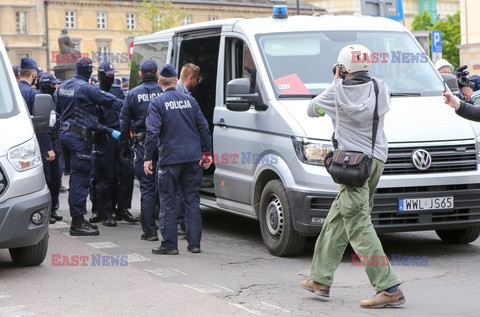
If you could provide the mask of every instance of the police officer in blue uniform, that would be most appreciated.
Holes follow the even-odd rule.
[[[145,122],[150,100],[164,92],[158,82],[158,68],[155,60],[146,60],[141,63],[140,68],[139,75],[142,80],[140,85],[131,90],[127,93],[121,113],[121,141],[123,144],[128,141],[127,136],[129,135],[131,122],[133,121],[133,139],[135,150],[135,160],[134,164],[135,170],[135,174],[138,179],[140,184],[141,200],[141,221],[143,232],[140,239],[150,241],[159,241],[155,221],[155,207],[158,197],[158,193],[156,183],[156,173],[145,175],[143,166],[144,150],[143,145],[146,132],[146,124]],[[158,158],[158,151],[155,147],[152,158]],[[155,171],[156,165],[155,161],[152,167]],[[128,150],[124,146],[124,151]]]
[[[104,132],[115,138],[121,136],[119,131],[102,125],[98,123],[97,105],[120,110],[124,100],[102,91],[96,86],[87,84],[93,69],[92,60],[86,57],[82,57],[75,64],[76,74],[73,78],[62,83],[56,92],[57,98],[57,111],[60,115],[59,119],[60,125],[60,139],[62,146],[70,153],[70,172],[69,195],[68,199],[72,221],[70,231],[71,236],[99,235],[98,228],[83,218],[86,213],[86,200],[89,193],[89,186],[91,175],[91,152],[92,132]]]
[[[187,251],[194,253],[201,252],[200,245],[202,226],[199,191],[202,175],[202,166],[207,169],[212,161],[211,156],[202,157],[202,152],[211,153],[212,149],[211,135],[208,124],[198,104],[194,98],[175,89],[177,82],[177,73],[173,66],[167,64],[161,69],[159,81],[165,92],[152,100],[150,104],[146,121],[146,131],[144,165],[144,172],[149,175],[154,173],[152,160],[157,144],[159,153],[158,166],[159,188],[161,209],[160,214],[160,229],[163,237],[160,246],[152,249],[152,254],[166,254],[171,255],[178,254],[178,235],[176,201],[176,187],[180,185],[186,208],[185,212],[186,238],[188,244]]]
[[[61,183],[61,175],[59,163],[59,151],[58,132],[53,128],[50,132],[50,139],[53,151],[57,154],[54,160],[43,162],[44,172],[48,187],[50,191],[52,200],[52,208],[51,217],[58,221],[64,219],[55,212],[59,209],[59,195]],[[52,74],[48,73],[44,73],[39,80],[39,89],[41,93],[51,95],[53,99],[53,106],[56,102],[54,94],[59,84],[63,83]]]
[[[37,75],[39,68],[34,60],[30,58],[22,58],[21,61],[18,72],[20,81],[19,82],[19,87],[22,95],[31,114],[32,111],[36,95],[42,93],[31,86],[37,79]],[[49,170],[50,162],[56,160],[56,155],[51,142],[51,132],[43,132],[41,133],[36,133],[37,138],[39,143],[43,166],[44,166],[44,171]],[[55,212],[55,217],[51,213],[50,223],[55,223],[57,217]],[[47,184],[50,185],[49,179],[47,177],[46,180]],[[51,212],[53,212],[53,208],[51,208]]]
[[[99,132],[95,134],[94,142],[93,161],[93,175],[91,195],[93,205],[92,210],[100,213],[90,218],[90,222],[97,222],[101,217],[103,225],[108,226],[117,226],[116,220],[125,220],[129,222],[136,222],[137,220],[128,210],[131,206],[134,183],[134,176],[132,155],[127,155],[122,158],[120,152],[120,147],[118,141],[106,133]],[[109,92],[119,99],[123,99],[125,95],[121,87],[114,84],[114,75],[116,71],[112,63],[108,62],[104,62],[99,65],[98,72],[99,86],[102,91]],[[99,123],[116,130],[120,130],[120,110],[113,109],[103,106],[99,108]],[[114,214],[114,210],[117,205],[118,207]]]

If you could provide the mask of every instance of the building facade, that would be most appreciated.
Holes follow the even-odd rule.
[[[404,17],[405,25],[409,30],[411,25],[411,24],[415,15],[416,15],[425,9],[431,13],[432,19],[435,23],[437,19],[442,19],[449,15],[454,15],[460,8],[459,0],[403,0]],[[361,15],[361,0],[309,0],[309,2],[326,10],[328,14],[339,15]]]
[[[469,68],[470,75],[480,75],[480,22],[476,15],[480,12],[480,1],[468,0],[460,0],[460,13],[461,35],[461,44],[459,45],[460,61],[460,65],[467,65]]]
[[[93,59],[95,67],[107,56],[119,72],[118,76],[129,76],[129,48],[134,36],[151,33],[153,29],[152,24],[172,14],[174,9],[181,14],[171,26],[176,26],[211,20],[238,17],[264,17],[271,16],[273,5],[286,4],[290,15],[296,14],[296,0],[207,0],[201,1],[187,0],[170,2],[173,9],[162,10],[154,19],[147,17],[141,1],[127,0],[27,0],[0,0],[0,33],[5,43],[12,64],[18,64],[22,57],[33,57],[40,66],[51,72],[61,64],[68,64],[69,60],[60,54],[58,39],[64,28],[75,45],[75,49]],[[312,6],[300,1],[300,14],[312,14]],[[326,13],[321,9],[313,7],[317,13]]]

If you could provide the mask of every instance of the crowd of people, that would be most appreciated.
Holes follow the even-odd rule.
[[[178,254],[178,235],[185,235],[190,253],[199,253],[202,227],[199,192],[203,170],[209,168],[212,159],[201,154],[212,152],[211,137],[207,122],[191,92],[201,80],[199,66],[189,63],[182,67],[179,80],[175,67],[167,64],[160,71],[154,59],[141,62],[139,74],[142,83],[128,91],[128,78],[117,79],[114,65],[109,62],[99,63],[97,77],[92,76],[93,72],[92,60],[87,57],[80,57],[75,64],[75,77],[64,81],[60,80],[52,74],[44,72],[32,58],[22,58],[19,65],[13,67],[21,93],[31,112],[36,95],[42,93],[51,95],[58,120],[49,132],[37,133],[45,177],[52,199],[50,223],[63,219],[58,213],[62,174],[69,174],[68,204],[71,218],[70,236],[92,236],[100,234],[96,222],[109,227],[117,227],[117,221],[138,222],[137,218],[130,213],[135,177],[139,180],[141,196],[140,216],[143,233],[140,238],[147,241],[159,241],[158,230],[163,234],[160,246],[151,250],[155,254]],[[88,196],[91,201],[91,217],[86,220]]]

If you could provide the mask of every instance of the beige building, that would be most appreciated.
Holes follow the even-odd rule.
[[[329,14],[338,15],[361,15],[360,0],[310,0],[309,2],[317,6],[325,9]],[[449,15],[453,15],[460,9],[459,0],[437,0],[437,19],[442,19]],[[415,15],[419,14],[419,0],[403,0],[404,18],[405,26],[410,29],[411,24]]]
[[[468,65],[470,74],[475,74],[480,75],[480,19],[478,19],[478,14],[480,11],[480,1],[468,0],[460,0],[460,12],[461,34],[461,44],[459,45],[460,59],[460,65]]]
[[[135,35],[151,33],[153,21],[146,18],[139,9],[142,1],[121,0],[0,0],[0,33],[6,45],[12,64],[18,64],[21,58],[26,56],[34,58],[40,66],[50,71],[59,66],[61,62],[68,62],[63,55],[59,57],[60,50],[58,40],[62,29],[66,28],[70,37],[75,44],[77,50],[93,59],[96,67],[103,54],[107,54],[119,72],[118,76],[129,76],[129,45]],[[174,26],[218,19],[237,17],[260,17],[271,16],[273,4],[287,4],[290,16],[296,13],[296,0],[281,1],[261,0],[238,0],[218,1],[212,0],[196,1],[190,0],[178,1],[174,0],[170,2],[173,7],[181,11],[182,15]],[[310,5],[302,2],[300,14],[312,14]],[[167,11],[158,15],[155,19],[161,19],[173,11]],[[318,13],[326,13],[322,10],[317,9]]]

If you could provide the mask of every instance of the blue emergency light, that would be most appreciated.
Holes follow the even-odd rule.
[[[273,6],[273,18],[278,19],[288,18],[287,10],[287,6],[285,5],[277,5]]]

